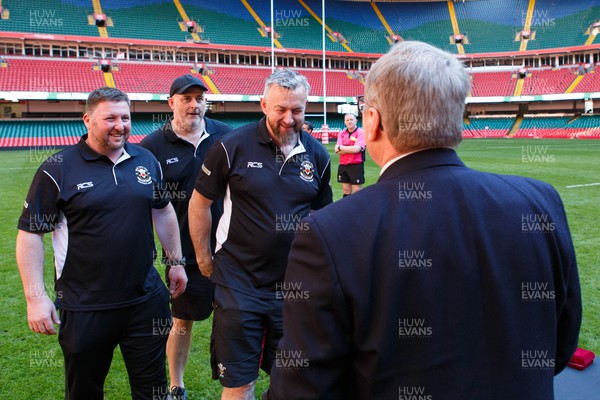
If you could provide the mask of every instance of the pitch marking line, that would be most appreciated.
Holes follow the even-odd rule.
[[[598,183],[581,184],[577,185],[571,185],[565,187],[567,188],[586,187],[591,186],[599,186],[600,184],[600,182],[596,182]]]

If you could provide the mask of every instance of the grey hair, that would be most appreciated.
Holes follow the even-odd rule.
[[[93,90],[89,95],[86,102],[86,112],[89,113],[93,111],[96,106],[100,103],[105,102],[126,102],[130,107],[130,101],[128,95],[120,90],[116,88],[106,86]]]
[[[465,102],[470,86],[468,76],[461,62],[453,55],[425,43],[414,41],[405,41],[397,44],[373,65],[367,76],[365,92],[365,103],[376,108],[380,112],[382,125],[388,138],[396,150],[402,152],[419,149],[456,146],[462,141],[462,122]]]
[[[285,68],[287,69],[277,70],[268,77],[265,82],[264,97],[266,97],[269,89],[273,85],[284,88],[288,90],[293,91],[300,87],[304,87],[306,90],[307,97],[310,90],[310,86],[305,76],[302,75],[295,71]]]

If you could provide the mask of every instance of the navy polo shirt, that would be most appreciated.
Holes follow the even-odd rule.
[[[330,159],[325,147],[304,131],[299,132],[298,144],[286,158],[268,135],[265,117],[258,122],[240,128],[224,138],[211,149],[204,162],[195,187],[198,192],[208,199],[217,199],[224,195],[224,212],[219,222],[217,233],[217,249],[214,259],[215,267],[212,278],[216,283],[257,297],[275,298],[276,283],[280,283],[284,278],[289,250],[295,233],[301,234],[305,225],[300,220],[308,215],[310,209],[317,210],[332,202],[332,193],[330,185]]]
[[[172,120],[143,139],[140,145],[153,153],[161,165],[164,176],[162,187],[173,205],[178,218],[182,249],[183,254],[187,260],[187,264],[196,264],[195,251],[189,234],[188,211],[188,206],[195,182],[203,161],[212,145],[224,135],[232,130],[229,126],[221,122],[207,118],[205,118],[205,130],[197,147],[176,135],[172,128]],[[222,215],[222,201],[215,201],[210,209],[214,223],[211,233],[211,249],[215,248],[216,223]]]
[[[164,208],[169,202],[167,197],[160,191],[162,176],[160,165],[150,152],[135,145],[126,144],[121,158],[114,164],[110,159],[95,152],[85,142],[88,135],[84,135],[77,145],[68,148],[52,156],[42,164],[34,176],[17,228],[31,233],[42,234],[52,232],[56,278],[56,307],[73,311],[92,311],[119,308],[143,302],[164,290],[164,284],[153,265],[154,241],[152,218],[152,208]]]

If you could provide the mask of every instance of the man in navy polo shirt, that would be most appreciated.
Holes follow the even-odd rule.
[[[173,111],[174,117],[139,143],[154,154],[160,163],[164,174],[164,187],[167,192],[177,214],[183,252],[186,262],[187,288],[183,295],[171,301],[173,320],[173,324],[167,344],[167,357],[169,362],[170,382],[170,395],[172,400],[183,400],[187,398],[183,380],[184,372],[191,346],[193,322],[203,320],[209,317],[212,311],[213,283],[201,274],[196,261],[194,250],[189,234],[188,215],[188,206],[195,182],[203,161],[210,147],[226,133],[232,130],[229,126],[221,122],[205,117],[206,105],[206,88],[201,80],[191,75],[184,75],[175,79],[170,89],[169,105]],[[216,223],[222,214],[222,200],[213,202],[211,209],[212,218],[215,222],[211,231],[211,251],[215,248]],[[168,258],[168,254],[163,250],[163,258]]]
[[[211,358],[214,380],[218,378],[224,387],[222,399],[253,399],[255,382],[260,367],[269,374],[276,354],[276,347],[282,333],[282,300],[286,294],[283,287],[283,280],[287,264],[287,256],[294,233],[303,233],[304,225],[300,220],[312,210],[320,209],[333,201],[330,183],[330,158],[325,148],[309,134],[301,129],[310,86],[305,77],[291,70],[275,71],[266,81],[264,96],[261,100],[261,108],[265,116],[258,122],[240,128],[217,143],[206,157],[191,199],[189,212],[190,232],[200,269],[205,276],[212,276],[215,283],[213,331]],[[224,212],[217,229],[217,246],[213,261],[209,244],[211,221],[210,207],[213,201],[224,196]]]
[[[133,399],[166,398],[165,347],[171,320],[168,304],[168,293],[153,264],[154,246],[153,223],[162,245],[171,256],[168,262],[171,294],[175,298],[185,291],[187,279],[182,265],[178,226],[174,209],[161,189],[162,175],[160,165],[149,151],[126,143],[130,133],[130,103],[126,94],[115,88],[103,87],[92,92],[87,99],[87,113],[82,117],[88,132],[79,143],[58,153],[43,163],[35,175],[19,220],[16,253],[27,302],[28,323],[32,331],[46,335],[56,334],[54,324],[60,324],[59,341],[64,354],[66,382],[66,398],[80,400],[103,400],[103,384],[110,367],[114,348],[119,345],[128,371]],[[55,265],[56,303],[50,300],[44,287],[44,234],[52,231]],[[60,321],[55,309],[60,308]]]

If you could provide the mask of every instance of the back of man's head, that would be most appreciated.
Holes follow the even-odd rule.
[[[365,92],[365,105],[375,107],[380,113],[384,131],[394,148],[401,153],[419,149],[445,147],[453,147],[459,144],[462,139],[462,121],[465,99],[469,91],[469,81],[468,76],[461,62],[454,56],[425,43],[413,41],[405,41],[397,44],[373,65],[367,76]]]
[[[130,101],[128,95],[120,90],[119,89],[106,86],[96,89],[92,92],[89,95],[86,102],[86,111],[88,114],[91,113],[98,104],[106,101],[118,103],[119,102],[125,102],[130,106]]]

